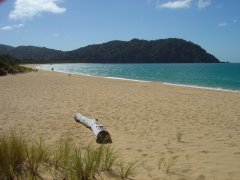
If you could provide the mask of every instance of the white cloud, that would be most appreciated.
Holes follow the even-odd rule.
[[[9,17],[10,19],[19,20],[31,19],[32,18],[35,16],[41,15],[41,13],[46,12],[48,12],[56,14],[60,14],[66,11],[66,9],[58,6],[58,3],[62,2],[62,0],[16,0],[14,4],[14,10],[10,12]]]
[[[210,5],[211,4],[211,0],[198,0],[198,8],[201,9],[202,9]]]
[[[189,8],[190,6],[190,4],[192,0],[177,0],[175,1],[170,1],[162,4],[158,4],[157,7],[158,8],[165,8],[174,9],[178,9]]]
[[[234,18],[233,23],[237,23],[238,21],[239,20],[235,19]]]
[[[0,28],[2,30],[9,30],[18,29],[25,26],[23,25],[25,24],[18,24],[14,25],[8,26],[10,25],[6,26],[4,26]]]
[[[219,27],[223,27],[228,26],[228,23],[226,22],[222,22],[218,24]]]

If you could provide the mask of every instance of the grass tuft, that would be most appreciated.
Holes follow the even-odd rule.
[[[27,158],[27,152],[26,154],[27,145],[25,140],[20,136],[18,136],[12,133],[7,137],[0,137],[0,179],[13,179],[22,174],[23,172],[23,165]]]
[[[38,142],[33,143],[32,145],[27,148],[27,161],[26,165],[28,170],[33,177],[36,176],[40,176],[38,172],[40,166],[45,163],[48,163],[50,158],[50,152],[49,148],[45,145],[42,139],[40,138]]]
[[[69,137],[65,137],[67,138],[62,138],[58,141],[57,148],[53,150],[53,157],[51,161],[51,163],[54,167],[57,170],[61,169],[65,169],[69,166],[71,153],[73,149],[73,145]]]
[[[158,169],[162,172],[164,176],[171,177],[169,176],[175,175],[180,176],[179,169],[176,168],[176,164],[177,160],[176,162],[177,157],[172,157],[170,158],[161,158],[159,161],[158,165]]]
[[[137,166],[136,167],[137,163],[138,162],[134,162],[127,165],[122,161],[120,161],[118,170],[118,174],[121,179],[129,179],[129,177],[134,175],[135,174],[135,170]]]
[[[119,156],[116,151],[110,148],[110,146],[106,146],[108,145],[104,146],[101,146],[105,149],[103,149],[102,162],[102,166],[103,170],[111,173],[112,169],[113,166],[118,162]]]
[[[69,138],[60,139],[54,149],[44,143],[42,139],[40,139],[30,144],[27,144],[25,139],[21,136],[12,133],[10,136],[6,136],[0,137],[0,179],[44,179],[41,173],[46,174],[46,173],[54,179],[68,179],[73,180],[77,179],[86,180],[95,179],[103,174],[112,176],[123,179],[128,179],[133,175],[136,168],[136,163],[132,163],[126,166],[123,161],[119,161],[119,154],[108,145],[94,146],[91,144],[84,148],[74,145]]]

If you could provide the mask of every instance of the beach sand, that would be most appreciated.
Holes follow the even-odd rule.
[[[194,179],[198,180],[211,179],[219,180],[223,179],[240,180],[240,93],[217,91],[164,85],[159,83],[145,82],[137,82],[72,75],[54,72],[39,71],[30,73],[0,77],[0,134],[7,134],[13,130],[31,138],[39,138],[40,136],[50,144],[67,135],[71,137],[76,144],[96,143],[92,132],[81,124],[75,122],[73,118],[76,113],[80,113],[91,118],[97,118],[110,132],[113,142],[111,146],[117,149],[127,163],[137,161],[139,165],[134,179]]]

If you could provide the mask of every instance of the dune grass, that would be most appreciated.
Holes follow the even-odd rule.
[[[181,173],[182,169],[177,165],[178,163],[177,164],[177,159],[178,157],[176,156],[172,156],[174,157],[167,157],[169,158],[164,157],[159,160],[158,165],[158,170],[160,170],[160,174],[161,178],[166,179],[172,179],[172,176],[177,176],[180,180],[181,178],[185,179],[185,175]]]
[[[135,171],[137,167],[136,164],[137,166],[137,162],[134,162],[127,165],[122,161],[120,161],[118,170],[118,174],[119,174],[121,179],[127,179],[135,174]]]
[[[24,164],[27,158],[27,152],[26,154],[27,146],[26,141],[20,136],[16,136],[12,134],[8,136],[10,137],[0,137],[0,179],[13,179],[22,174]]]
[[[49,147],[46,146],[41,138],[40,137],[39,141],[33,143],[26,149],[27,153],[27,157],[25,165],[26,165],[25,167],[33,177],[41,177],[38,171],[41,165],[45,163],[48,163],[50,159],[50,151]]]
[[[68,138],[60,139],[55,145],[47,146],[41,138],[37,141],[30,143],[22,136],[12,133],[8,136],[4,136],[0,137],[0,179],[45,179],[41,174],[48,175],[47,178],[53,179],[86,180],[95,179],[103,174],[121,179],[127,179],[132,176],[136,167],[136,163],[127,164],[120,160],[119,154],[113,149],[108,145],[95,146],[92,143],[85,148],[76,145]]]

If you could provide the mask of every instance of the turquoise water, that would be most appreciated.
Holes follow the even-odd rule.
[[[43,65],[39,66],[40,69],[49,70],[54,67],[54,71],[56,71],[69,73],[108,77],[119,78],[148,81],[167,83],[179,85],[194,86],[209,88],[228,90],[240,91],[240,64],[236,63],[224,64],[226,63],[222,64],[61,64]]]

